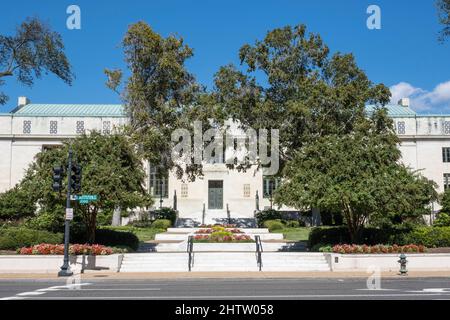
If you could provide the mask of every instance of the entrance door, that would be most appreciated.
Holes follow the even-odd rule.
[[[221,180],[209,180],[208,183],[208,209],[223,209],[223,181]]]

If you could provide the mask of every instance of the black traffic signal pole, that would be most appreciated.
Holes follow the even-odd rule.
[[[67,212],[71,207],[71,182],[72,160],[72,150],[69,146],[68,168],[67,173],[68,180],[67,187],[66,211],[65,221],[64,244],[64,261],[60,271],[59,270],[58,276],[62,277],[65,276],[72,276],[73,274],[70,269],[69,260],[69,248],[70,226],[70,221],[67,217]]]

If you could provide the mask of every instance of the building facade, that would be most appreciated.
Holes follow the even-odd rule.
[[[61,145],[62,141],[72,138],[90,130],[96,130],[106,134],[128,122],[123,105],[32,104],[25,97],[20,97],[16,108],[8,113],[0,114],[0,192],[10,189],[20,181],[29,165],[33,162],[35,155],[43,150]],[[205,211],[211,223],[216,218],[223,218],[228,215],[241,218],[252,218],[257,207],[263,209],[271,206],[271,194],[278,184],[274,178],[264,176],[262,170],[254,167],[244,172],[227,169],[225,164],[219,163],[205,163],[203,169],[204,175],[192,182],[179,180],[173,172],[165,174],[158,171],[158,167],[144,162],[147,175],[146,186],[155,199],[155,206],[172,206],[176,193],[177,205],[181,218],[200,220]],[[422,170],[422,174],[438,183],[440,193],[450,186],[450,115],[421,115],[411,110],[408,99],[402,99],[399,104],[386,106],[389,116],[393,119],[396,131],[401,141],[400,148],[403,162],[416,170]],[[374,106],[367,106],[369,112]],[[294,208],[281,208],[286,211]]]

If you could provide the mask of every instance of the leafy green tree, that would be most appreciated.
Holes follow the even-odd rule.
[[[43,151],[36,156],[36,161],[31,166],[23,182],[26,190],[31,193],[45,213],[53,212],[59,220],[64,216],[65,190],[60,194],[52,191],[52,166],[60,164],[66,164],[69,146],[72,147],[76,161],[82,166],[82,193],[98,195],[98,201],[91,202],[87,205],[75,203],[75,216],[84,223],[87,233],[87,238],[92,244],[95,240],[95,232],[97,224],[97,215],[101,212],[111,211],[118,206],[124,210],[139,207],[145,207],[152,204],[152,200],[144,188],[145,174],[141,160],[127,137],[121,134],[103,135],[98,132],[94,131],[89,134],[78,137],[66,143],[60,148]],[[68,186],[65,181],[64,186]]]
[[[29,195],[22,189],[18,186],[15,187],[5,192],[0,194],[0,220],[6,220],[10,221],[17,220],[33,216],[36,210],[36,206],[34,202],[30,201]]]
[[[450,0],[438,0],[437,3],[439,17],[439,21],[443,26],[443,28],[440,33],[440,38],[438,39],[442,42],[444,42],[450,35]]]
[[[441,207],[442,205],[441,211],[450,214],[450,189],[446,189],[442,195],[441,196]]]
[[[434,188],[428,189],[430,183],[413,174],[406,168],[398,163],[400,152],[396,144],[397,138],[389,125],[380,127],[379,123],[388,122],[386,112],[383,108],[375,111],[371,117],[365,118],[356,123],[354,131],[348,134],[334,134],[318,138],[314,141],[305,145],[297,151],[293,160],[288,162],[284,171],[285,179],[282,184],[276,192],[276,201],[302,209],[314,207],[323,208],[329,210],[339,210],[342,214],[353,242],[357,241],[365,224],[378,215],[384,215],[383,210],[388,209],[393,211],[402,207],[402,212],[407,212],[415,205],[407,203],[415,199],[414,195],[422,197],[419,206],[432,198],[432,195],[422,195],[425,190],[431,192]],[[409,194],[413,190],[415,195]]]
[[[247,69],[243,71],[232,65],[222,67],[215,75],[215,89],[212,95],[216,104],[222,108],[214,115],[219,119],[233,118],[240,121],[243,127],[279,129],[280,135],[280,158],[281,167],[287,161],[292,160],[297,152],[303,145],[323,136],[346,134],[352,132],[359,120],[365,117],[365,106],[368,102],[382,105],[388,103],[390,96],[389,89],[381,84],[373,84],[362,70],[358,67],[352,54],[331,53],[318,34],[308,34],[304,25],[299,25],[294,27],[288,26],[270,31],[262,41],[258,41],[253,45],[246,44],[239,50],[240,63]]]
[[[198,103],[199,96],[203,91],[194,78],[187,70],[185,66],[186,61],[193,56],[193,50],[184,43],[183,39],[172,35],[165,38],[153,31],[149,25],[144,22],[138,22],[130,26],[122,42],[126,62],[130,75],[125,82],[121,95],[124,100],[130,120],[128,131],[132,139],[145,159],[166,169],[171,169],[176,165],[171,158],[172,145],[171,134],[176,128],[189,128],[193,125],[190,120],[195,113],[197,118],[200,113],[206,119],[206,113],[197,112],[203,107]],[[123,73],[120,69],[110,70],[106,69],[107,87],[119,93]]]
[[[43,73],[52,73],[68,84],[70,85],[73,80],[73,74],[68,60],[64,52],[64,45],[61,37],[58,33],[53,31],[45,24],[37,18],[29,18],[17,28],[15,35],[8,36],[4,35],[0,35],[0,87],[5,81],[1,78],[16,76],[18,81],[23,84],[28,86],[32,86],[34,82],[34,78],[40,78]],[[7,95],[0,91],[0,105],[6,103],[8,99]]]

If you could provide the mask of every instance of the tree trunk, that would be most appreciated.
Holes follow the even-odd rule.
[[[89,215],[88,213],[87,226],[87,240],[89,244],[94,244],[95,240],[96,222],[97,209],[93,209],[91,212],[88,208]]]

